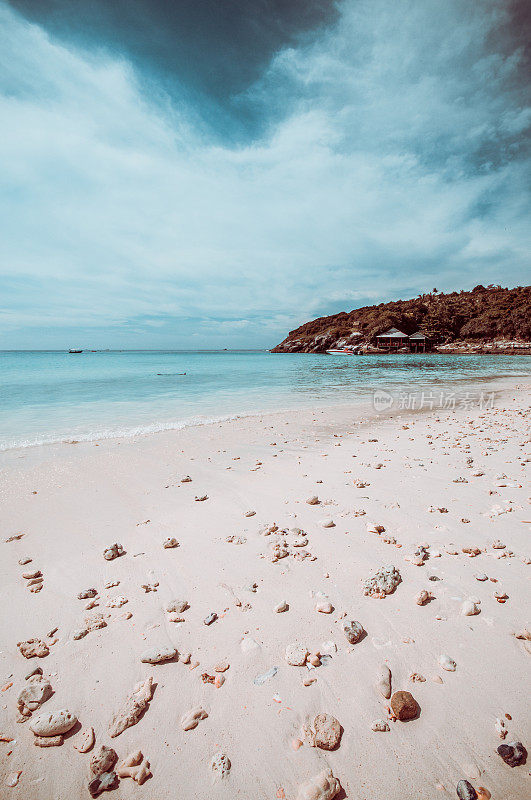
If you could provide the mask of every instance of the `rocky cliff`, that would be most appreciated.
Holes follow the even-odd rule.
[[[531,287],[503,288],[499,286],[480,286],[469,292],[462,291],[445,294],[433,291],[409,300],[402,300],[366,307],[313,320],[292,331],[272,352],[281,353],[321,353],[332,347],[359,343],[363,351],[370,352],[373,348],[376,336],[393,326],[409,335],[421,329],[442,351],[494,350],[510,351],[514,348],[521,352],[523,343],[531,343]]]

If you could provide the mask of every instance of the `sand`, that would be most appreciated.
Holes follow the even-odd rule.
[[[159,799],[189,798],[296,799],[299,785],[328,767],[343,787],[337,797],[373,800],[455,798],[459,779],[487,788],[497,800],[527,797],[529,764],[509,768],[495,750],[504,741],[529,743],[529,673],[531,644],[511,634],[529,626],[529,491],[525,476],[529,469],[528,386],[507,384],[492,407],[395,414],[361,422],[348,407],[265,415],[131,439],[45,446],[1,453],[0,575],[3,603],[0,625],[0,734],[14,741],[0,741],[0,796],[23,800],[69,800],[87,797],[91,756],[102,744],[114,748],[121,762],[139,749],[153,774],[142,786],[126,777],[108,797]],[[34,747],[31,720],[40,712],[67,709],[79,719],[59,747]],[[111,739],[108,725],[138,683],[152,676],[154,692],[138,723]],[[410,691],[421,709],[414,720],[396,721],[375,684],[381,664],[391,668],[393,691]],[[26,684],[25,675],[39,665],[54,692],[26,722],[17,723],[17,697]],[[343,727],[340,745],[332,752],[305,743],[300,729],[320,713],[333,715]],[[364,583],[387,564],[398,568],[402,582],[384,600],[364,595]],[[284,652],[291,643],[317,656],[318,667],[288,665]],[[50,653],[42,658],[24,659],[16,643],[34,638],[44,641]],[[366,632],[355,644],[348,643],[342,624],[357,620]],[[97,613],[107,623],[76,640],[72,637]],[[80,754],[83,729],[94,728],[94,751]],[[159,649],[169,660],[154,664],[141,661],[143,653]],[[183,730],[182,717],[199,709],[195,728]],[[102,554],[116,542],[125,553],[107,561]],[[471,599],[481,613],[464,617],[460,607]],[[445,671],[438,661],[445,654],[457,664],[454,672]],[[165,611],[172,600],[187,601],[185,611]],[[80,600],[77,593],[95,587],[97,598]],[[422,606],[414,598],[424,589],[433,597]],[[388,724],[390,731],[372,731],[376,719]],[[263,535],[273,524],[289,533]],[[18,786],[7,785],[20,770]],[[476,558],[462,548],[479,548]],[[175,537],[178,547],[162,546]],[[274,611],[285,600],[288,610]]]

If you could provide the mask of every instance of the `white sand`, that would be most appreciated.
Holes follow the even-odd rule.
[[[88,797],[89,757],[75,751],[76,731],[59,747],[37,749],[28,723],[16,724],[16,699],[31,666],[41,666],[55,692],[41,710],[67,708],[96,733],[96,744],[113,746],[121,759],[140,747],[154,774],[141,788],[128,778],[104,798],[295,800],[299,784],[329,765],[348,798],[374,800],[456,798],[456,781],[467,777],[475,787],[486,786],[496,800],[525,797],[530,764],[510,769],[495,752],[501,741],[494,727],[496,718],[505,718],[508,742],[519,740],[529,747],[529,673],[531,645],[510,635],[531,622],[527,587],[530,513],[525,478],[530,450],[525,411],[529,395],[522,385],[503,392],[494,409],[398,415],[360,425],[346,408],[263,416],[133,439],[47,446],[2,453],[0,564],[3,610],[0,626],[0,671],[1,693],[0,732],[15,739],[0,743],[0,796],[23,800],[66,800]],[[387,704],[372,687],[380,663],[391,667],[393,690],[410,690],[422,708],[418,719],[390,723],[390,733],[372,732],[372,721],[387,717]],[[136,682],[152,674],[157,687],[144,717],[114,740],[108,737],[108,723]],[[329,752],[304,745],[295,752],[290,745],[304,723],[321,711],[336,716],[344,730],[339,749]],[[283,529],[303,528],[313,560],[294,560],[293,535],[287,534],[290,556],[272,564],[270,554],[275,537],[259,533],[274,522]],[[289,666],[283,657],[286,644],[297,641],[313,652],[332,639],[339,651],[317,670]],[[380,600],[363,595],[363,583],[381,565],[398,567],[403,580],[392,595]],[[191,652],[195,670],[177,661],[153,666],[139,661],[146,647],[160,644]],[[57,626],[56,640],[46,658],[25,660],[16,647],[19,640],[45,635]],[[108,626],[76,641],[71,638],[87,614],[108,613]],[[228,779],[213,786],[210,760],[220,750],[228,755],[233,766]],[[342,614],[361,622],[368,635],[356,645],[348,645],[342,630]],[[404,559],[421,542],[442,553],[418,568]],[[199,704],[209,713],[193,731],[181,730],[181,715]],[[219,690],[200,679],[224,658],[231,663]],[[172,598],[190,602],[182,624],[169,623],[165,607]],[[41,569],[45,583],[41,593],[30,594],[21,573]],[[335,609],[331,615],[316,613],[310,591],[325,592]],[[87,613],[77,593],[91,586],[99,591],[99,606]],[[481,614],[465,618],[458,613],[463,599],[480,599]],[[113,541],[122,543],[127,554],[107,563],[101,554]],[[453,674],[438,667],[438,656],[448,653],[458,664]],[[434,600],[421,608],[413,599],[421,588],[433,592]],[[259,687],[252,679],[276,665],[278,673]],[[107,608],[106,601],[120,594],[129,600],[122,608]],[[240,642],[249,635],[261,646],[244,654]],[[18,787],[6,788],[6,777],[22,769]],[[366,532],[369,520],[386,527],[381,536]],[[174,535],[181,547],[163,550],[162,540]],[[491,519],[486,515],[496,505],[513,510]],[[460,550],[471,545],[485,551],[473,559]],[[510,598],[502,605],[492,595],[502,587]],[[285,599],[290,610],[277,615],[272,608]],[[475,581],[474,573],[485,573],[499,583]],[[202,621],[212,611],[219,619],[207,628]],[[412,671],[425,675],[426,682],[411,683]],[[145,593],[140,585],[157,582],[157,591]],[[322,502],[311,507],[304,501],[316,493]],[[506,543],[506,550],[491,549],[496,538]],[[322,528],[320,520],[331,517],[336,527]],[[317,682],[305,687],[301,678],[312,674]],[[230,535],[247,540],[240,544],[226,542]],[[103,589],[108,580],[120,580],[119,586]],[[4,542],[16,533],[25,533],[19,541]],[[17,562],[26,555],[33,560],[24,567]],[[401,548],[383,541],[394,536]],[[370,484],[357,489],[355,478]]]

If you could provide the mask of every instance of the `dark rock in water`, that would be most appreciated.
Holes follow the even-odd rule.
[[[393,694],[390,701],[390,705],[393,712],[398,719],[403,721],[415,718],[420,710],[418,704],[410,692],[400,690]]]
[[[507,764],[512,767],[518,766],[526,762],[527,754],[526,749],[521,742],[516,741],[500,745],[497,749],[498,753]]]
[[[476,791],[473,787],[468,780],[460,780],[457,785],[457,793],[458,797],[462,800],[477,800],[478,795]]]

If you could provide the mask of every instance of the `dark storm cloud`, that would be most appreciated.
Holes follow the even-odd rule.
[[[253,108],[240,104],[234,109],[231,100],[256,80],[278,50],[301,41],[305,34],[336,19],[337,11],[334,0],[10,0],[10,4],[28,19],[37,22],[47,30],[66,41],[91,48],[103,48],[131,59],[143,79],[150,78],[177,100],[184,98],[189,102],[197,93],[203,96],[203,116],[223,129],[237,133],[239,125],[255,131],[261,126]]]

